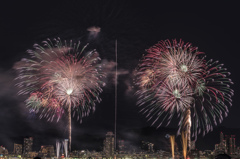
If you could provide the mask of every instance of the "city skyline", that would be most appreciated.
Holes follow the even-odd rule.
[[[0,134],[0,144],[4,146],[9,150],[13,149],[13,143],[21,141],[21,138],[33,136],[40,143],[34,143],[40,145],[45,142],[54,143],[57,138],[67,138],[67,122],[64,116],[59,122],[47,122],[47,120],[40,120],[38,114],[29,113],[24,102],[25,96],[17,96],[17,89],[14,85],[14,80],[16,73],[13,68],[16,63],[22,58],[27,57],[26,50],[31,49],[34,43],[40,43],[48,38],[77,39],[84,43],[89,42],[89,47],[97,50],[104,61],[111,66],[115,66],[114,41],[118,38],[118,70],[119,68],[118,95],[117,138],[125,137],[130,138],[137,134],[133,131],[143,131],[151,125],[138,111],[140,110],[136,105],[136,97],[133,95],[135,90],[130,91],[131,82],[133,70],[137,65],[138,61],[149,47],[161,40],[170,39],[182,39],[186,42],[189,42],[198,47],[200,51],[204,52],[211,58],[218,60],[225,65],[232,74],[231,77],[234,83],[233,88],[235,92],[233,99],[233,105],[229,110],[229,116],[224,119],[222,124],[213,127],[213,132],[208,133],[205,137],[199,136],[196,144],[197,148],[199,144],[203,146],[213,133],[217,134],[221,127],[234,128],[239,133],[240,125],[236,122],[240,120],[239,114],[240,108],[236,105],[240,102],[238,98],[239,90],[239,75],[237,67],[238,44],[240,43],[238,36],[239,31],[237,21],[239,11],[236,9],[234,4],[226,3],[172,4],[163,1],[160,6],[156,1],[150,3],[136,2],[105,1],[108,3],[100,2],[93,1],[73,2],[49,2],[47,6],[41,1],[39,5],[32,2],[15,2],[14,6],[8,2],[4,2],[6,7],[2,11],[4,12],[3,21],[3,50],[1,54],[0,65],[1,85],[0,97],[1,101],[0,105],[1,109],[0,120],[2,131]],[[103,91],[101,103],[97,104],[95,113],[91,113],[89,117],[83,119],[83,123],[81,124],[73,119],[72,130],[73,150],[81,147],[84,149],[97,147],[101,144],[94,146],[94,144],[100,143],[106,132],[114,130],[114,79],[110,74],[107,80],[107,84]],[[90,36],[87,28],[93,26],[99,26],[102,30],[94,40],[93,35]],[[161,127],[155,132],[176,128],[176,123],[175,122],[167,128]],[[112,14],[108,14],[107,10],[113,10]],[[149,128],[149,132],[154,131],[155,128]],[[172,6],[173,10],[163,6]],[[214,148],[214,142],[209,146]],[[81,15],[85,11],[88,15]],[[67,6],[73,9],[64,9]],[[101,12],[103,8],[107,13]],[[236,133],[236,139],[240,139],[237,135]],[[102,16],[96,16],[101,13]]]
[[[119,140],[118,144],[116,151],[114,149],[114,136],[113,132],[106,132],[105,136],[102,141],[102,146],[103,146],[102,150],[98,150],[78,149],[73,150],[73,152],[78,151],[93,151],[99,152],[106,157],[112,157],[115,153],[119,154],[138,153],[144,152],[149,154],[154,153],[161,151],[171,152],[170,143],[163,145],[168,147],[166,149],[162,149],[158,147],[154,147],[157,142],[152,140],[150,143],[148,139],[138,141],[138,147],[132,145],[124,144],[130,142],[127,140]],[[60,154],[64,154],[69,155],[67,154],[72,153],[68,151],[68,139],[56,140],[56,146],[47,144],[41,145],[41,147],[38,147],[38,150],[33,150],[34,137],[30,137],[28,138],[23,138],[24,144],[14,143],[14,150],[12,151],[7,150],[7,154],[23,155],[26,156],[32,153],[35,154],[37,153],[42,154],[46,154],[50,153],[52,157],[52,155]],[[233,155],[240,152],[240,144],[235,142],[235,134],[225,134],[222,130],[218,136],[218,142],[215,143],[215,147],[212,149],[205,149],[199,151],[205,151],[209,150],[217,154],[221,154],[225,153],[226,154]],[[179,141],[176,141],[175,146],[175,152],[183,151]],[[194,152],[194,151],[198,150],[195,143],[190,149]],[[166,140],[166,142],[170,142],[169,139],[169,133],[164,137]]]
[[[125,150],[132,150],[139,151],[144,150],[151,153],[153,148],[154,152],[157,150],[170,151],[170,143],[168,135],[170,134],[175,135],[176,128],[161,128],[157,130],[151,127],[148,127],[140,129],[129,129],[129,133],[127,135],[122,132],[118,133],[120,134],[117,138],[117,152],[120,151],[119,141],[124,143]],[[224,133],[224,138],[235,136],[234,137],[236,147],[240,147],[240,138],[238,134],[240,134],[240,129],[230,129],[223,127],[218,127],[215,131],[211,132],[207,137],[202,137],[195,143],[195,147],[194,149],[203,151],[206,150],[212,150],[216,149],[216,145],[220,145],[221,141],[221,133]],[[108,136],[114,136],[113,132],[109,131],[104,133],[100,136],[92,136],[89,133],[78,135],[82,137],[76,141],[72,141],[80,144],[74,147],[73,151],[80,150],[86,150],[93,151],[93,150],[105,152],[106,138]],[[17,148],[19,144],[22,145],[22,151],[24,155],[24,149],[31,149],[27,151],[39,151],[41,145],[54,145],[54,149],[56,147],[55,143],[58,141],[64,141],[65,139],[56,138],[51,141],[46,140],[41,142],[37,137],[34,141],[34,137],[30,137],[25,137],[23,138],[19,137],[18,140],[15,140],[10,143],[12,148],[8,149],[8,152],[15,152],[15,143]],[[181,136],[177,136],[175,140],[178,150],[182,150]],[[153,146],[149,151],[148,143],[153,144]],[[85,143],[89,142],[93,142],[92,147]],[[30,146],[24,146],[27,141],[27,144],[30,140]],[[142,145],[143,142],[147,144],[144,148]],[[110,143],[110,139],[108,139],[107,142]],[[113,147],[113,145],[107,148]],[[230,153],[227,151],[226,149],[226,153]],[[89,136],[91,137],[89,141]]]

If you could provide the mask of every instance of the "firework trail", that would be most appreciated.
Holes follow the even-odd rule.
[[[186,138],[188,145],[189,149],[191,145],[191,112],[189,107],[184,113],[183,118],[184,118],[183,123],[182,127],[181,125],[182,132],[186,132],[186,136],[187,140]]]
[[[189,43],[184,43],[181,39],[179,42],[176,40],[164,40],[166,41],[161,41],[147,50],[147,54],[141,60],[136,70],[135,84],[140,88],[136,93],[138,97],[137,105],[141,107],[140,113],[141,112],[147,116],[145,117],[155,125],[160,126],[165,122],[167,126],[175,115],[180,118],[178,134],[182,131],[188,132],[188,140],[190,145],[190,127],[193,131],[192,136],[196,140],[198,134],[202,133],[204,135],[211,130],[212,130],[213,124],[217,125],[217,118],[219,123],[221,123],[223,119],[223,113],[226,117],[228,113],[228,107],[232,105],[231,96],[232,98],[234,92],[229,86],[234,83],[227,77],[231,74],[223,66],[223,64],[218,64],[218,61],[211,60],[207,61],[204,53],[198,51],[198,47],[194,47]]]
[[[17,85],[21,88],[18,94],[25,95],[30,95],[26,102],[27,107],[29,107],[30,112],[40,112],[40,118],[46,118],[50,121],[52,121],[56,118],[58,122],[63,114],[68,112],[69,130],[69,151],[71,151],[71,112],[73,116],[77,115],[77,120],[82,121],[82,118],[88,116],[90,112],[95,110],[95,103],[101,101],[99,95],[102,91],[101,87],[105,85],[101,80],[104,75],[101,71],[100,59],[97,52],[94,50],[89,52],[85,51],[86,46],[80,49],[80,42],[76,43],[64,41],[63,44],[59,37],[58,39],[43,41],[43,46],[35,44],[33,50],[27,50],[31,57],[30,59],[23,59],[18,65],[19,75],[17,78],[19,81]]]
[[[172,159],[174,159],[174,153],[175,141],[175,137],[176,136],[172,135],[170,137],[171,148],[172,154]]]
[[[182,141],[183,155],[184,159],[188,158],[187,157],[187,139],[188,141],[187,136],[187,132],[183,131],[182,130],[181,136],[182,138],[181,143]]]

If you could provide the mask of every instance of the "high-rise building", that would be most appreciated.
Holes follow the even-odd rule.
[[[118,152],[121,154],[125,152],[124,140],[119,140],[118,143]]]
[[[233,147],[233,152],[231,153],[235,154],[236,152],[236,148],[235,139],[235,135],[232,135],[232,139]]]
[[[27,138],[24,138],[23,151],[23,153],[24,155],[28,153],[28,152],[32,152],[33,140],[33,138],[31,137]]]
[[[220,134],[220,142],[218,148],[217,152],[218,151],[221,152],[224,153],[222,152],[227,153],[226,140],[224,140],[224,136],[222,131]],[[216,149],[215,148],[215,150],[216,150]]]
[[[235,135],[231,135],[230,139],[231,141],[231,145],[230,146],[231,150],[231,154],[234,154],[236,150],[235,139]]]
[[[226,141],[227,153],[230,155],[234,154],[236,150],[235,139],[235,135],[225,135]]]
[[[153,146],[155,145],[152,143],[148,143],[148,152],[150,153],[154,152]]]
[[[230,145],[229,147],[230,143],[230,139],[229,135],[225,135],[226,145],[227,154],[230,154]]]
[[[195,150],[196,146],[195,145],[195,140],[193,140],[192,142],[191,140],[190,150]]]
[[[215,144],[215,151],[218,151],[220,148],[220,144]]]
[[[223,143],[224,137],[223,133],[221,131],[220,136],[220,144]]]
[[[110,157],[114,155],[114,136],[113,132],[107,132],[106,137],[106,139],[104,141],[103,153],[107,156],[105,157]]]
[[[221,146],[221,150],[225,152],[226,153],[227,153],[227,149],[226,140],[223,140],[223,142]]]
[[[21,155],[23,150],[22,149],[22,144],[18,144],[14,143],[14,149],[13,153],[17,155]]]
[[[216,155],[221,154],[230,153],[230,151],[232,151],[230,147],[231,144],[228,144],[232,142],[229,138],[229,136],[227,135],[225,135],[225,140],[224,137],[223,132],[220,132],[220,143],[215,145],[215,153]]]

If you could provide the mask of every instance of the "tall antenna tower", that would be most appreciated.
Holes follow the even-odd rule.
[[[116,142],[117,144],[116,138],[116,134],[117,120],[117,83],[118,79],[117,70],[117,38],[115,41],[115,49],[116,61],[116,65],[115,80],[115,126],[114,135],[114,139],[115,143],[114,141],[114,147],[116,153]]]

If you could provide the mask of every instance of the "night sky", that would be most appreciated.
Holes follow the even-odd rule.
[[[0,13],[1,52],[0,63],[0,144],[6,147],[9,151],[13,151],[13,143],[23,143],[23,138],[32,136],[34,140],[34,150],[39,151],[41,145],[55,145],[56,138],[68,138],[67,121],[64,116],[59,122],[48,122],[44,119],[39,119],[38,114],[30,114],[24,103],[26,97],[17,95],[18,89],[14,85],[17,74],[13,68],[15,63],[28,56],[26,50],[31,49],[34,43],[40,43],[48,38],[55,38],[79,40],[84,44],[89,43],[89,48],[96,48],[101,58],[109,62],[115,61],[114,45],[116,38],[118,42],[118,67],[119,71],[118,90],[118,109],[117,116],[118,120],[117,133],[119,139],[124,139],[127,146],[138,149],[141,139],[155,143],[157,149],[168,149],[169,143],[164,137],[168,132],[174,134],[176,130],[174,126],[166,128],[162,127],[158,129],[151,127],[142,114],[138,113],[139,109],[136,105],[136,97],[133,96],[135,89],[131,89],[132,73],[146,49],[161,40],[170,39],[181,39],[192,44],[207,55],[207,59],[219,60],[231,73],[230,79],[235,83],[232,87],[235,93],[228,118],[224,118],[223,123],[214,128],[214,131],[204,137],[200,136],[195,146],[199,149],[214,149],[214,144],[219,142],[219,131],[229,135],[236,134],[236,145],[240,147],[240,125],[239,88],[239,46],[240,42],[239,35],[239,18],[240,12],[237,3],[204,3],[176,2],[172,1],[164,2],[157,0],[147,1],[109,0],[103,1],[99,0],[37,1],[21,1],[13,0],[1,2]],[[79,149],[100,150],[103,145],[103,140],[107,131],[114,131],[114,83],[111,74],[107,79],[106,84],[101,95],[102,102],[96,106],[96,111],[83,119],[82,125],[73,117],[72,124],[72,150]],[[87,28],[91,26],[101,26],[101,31],[95,39],[90,38]]]

